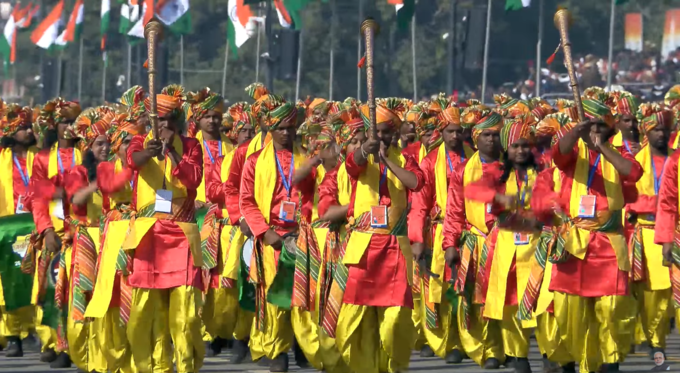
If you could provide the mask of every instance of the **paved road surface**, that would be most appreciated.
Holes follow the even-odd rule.
[[[4,353],[0,352],[0,372],[33,372],[37,373],[70,372],[75,372],[76,368],[57,370],[50,369],[46,364],[38,362],[39,354],[32,351],[22,358],[5,358]],[[484,371],[469,360],[457,365],[447,365],[437,358],[421,358],[414,353],[411,360],[410,372],[428,372],[437,373],[450,372],[467,373]],[[237,365],[228,365],[227,360],[229,351],[217,357],[206,359],[205,364],[201,372],[224,373],[238,372],[247,373],[266,373],[269,371],[264,367],[260,367],[252,363]],[[639,352],[629,356],[626,362],[620,367],[623,372],[649,372],[653,366],[653,362],[649,359],[646,352]],[[675,331],[668,342],[667,352],[672,371],[680,371],[680,336]],[[533,373],[542,373],[542,364],[540,356],[534,342],[530,356]],[[309,369],[302,370],[291,364],[290,372],[316,372]],[[511,369],[502,369],[497,372],[511,372]],[[293,359],[291,354],[291,363]]]

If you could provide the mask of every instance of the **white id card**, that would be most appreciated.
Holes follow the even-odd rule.
[[[15,213],[18,214],[30,213],[26,209],[23,200],[24,196],[22,195],[23,196],[19,196],[18,201],[17,199],[16,209]]]
[[[486,213],[490,214],[492,209],[492,205],[491,203],[487,203],[486,206]]]
[[[55,201],[55,205],[54,209],[52,213],[53,216],[61,220],[64,220],[65,218],[63,204],[63,200],[59,199]]]
[[[165,213],[172,213],[172,191],[166,190],[160,189],[162,190],[157,190],[156,194],[155,209],[156,212]]]
[[[585,195],[581,196],[579,204],[579,213],[578,217],[585,218],[594,218],[595,214],[595,210],[596,198],[594,195]]]

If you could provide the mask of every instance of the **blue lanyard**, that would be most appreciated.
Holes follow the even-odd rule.
[[[526,195],[526,191],[528,187],[528,171],[526,175],[525,173],[524,184],[524,189],[522,189],[522,185],[519,179],[517,171],[515,171],[516,180],[518,193],[519,203],[519,207],[522,208],[524,207],[525,199]],[[521,192],[521,196],[520,198],[520,194]]]
[[[382,173],[381,174],[380,182],[379,183],[379,187],[386,183],[387,175],[387,166],[385,165]]]
[[[289,173],[288,178],[286,178],[276,152],[275,153],[275,158],[277,167],[282,179],[283,185],[287,192],[288,198],[290,198],[291,192],[291,187],[294,170],[294,154],[291,153],[291,161]]]
[[[212,164],[216,163],[215,162],[215,160],[206,141],[204,140],[203,139],[204,147],[207,153]],[[222,157],[222,141],[220,140],[219,139],[218,146],[219,157]]]
[[[625,141],[623,142],[625,147],[628,152],[632,154],[632,150],[631,149],[628,141],[627,140],[623,140]]]
[[[589,191],[596,171],[598,167],[601,158],[601,154],[598,154],[598,155],[593,166],[592,166],[590,170],[589,175],[586,186],[588,190]]]
[[[651,160],[653,174],[655,194],[658,195],[660,190],[661,179],[663,175],[663,167],[657,179],[656,172],[655,163],[653,157]],[[665,163],[667,159],[667,158],[668,157],[664,158],[664,166],[665,168]]]
[[[451,172],[452,174],[454,170],[452,162],[448,151],[446,151],[446,155],[448,166]]]
[[[59,149],[57,149],[57,157],[58,165],[60,169],[60,173],[64,173],[65,170],[64,169],[60,153]],[[72,167],[73,168],[75,168],[76,164],[75,157],[76,159],[76,152],[75,148],[73,148]]]
[[[29,183],[29,179],[28,175],[24,173],[22,168],[21,167],[17,157],[13,153],[13,157],[14,163],[18,170],[19,170],[20,176],[22,180],[25,187],[28,187]]]

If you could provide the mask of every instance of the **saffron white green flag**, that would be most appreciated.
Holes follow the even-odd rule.
[[[106,48],[106,43],[109,26],[110,20],[110,0],[101,0],[101,11],[100,9],[101,20],[100,30],[101,36],[101,41],[100,48],[102,52],[102,57],[104,62],[107,63]]]
[[[244,4],[244,0],[229,0],[228,5],[228,11],[230,22],[228,22],[227,33],[228,42],[234,53],[236,54],[238,49],[248,40],[250,36],[246,30],[246,26],[248,22],[253,15],[252,11],[249,5]]]
[[[19,4],[16,4],[3,30],[3,34],[0,40],[0,53],[2,53],[5,63],[5,64],[9,63],[13,64],[15,62],[16,42],[16,32],[17,28]]]
[[[161,0],[157,3],[156,10],[156,17],[167,26],[171,32],[177,35],[185,35],[191,33],[192,26],[191,17],[189,10],[189,0]]]
[[[49,49],[57,41],[59,34],[59,28],[61,23],[60,19],[64,6],[64,0],[61,0],[34,30],[31,35],[31,41],[39,47],[45,49]]]

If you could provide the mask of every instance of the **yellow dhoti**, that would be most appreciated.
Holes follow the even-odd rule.
[[[136,373],[137,369],[132,361],[132,352],[127,339],[125,326],[120,323],[120,308],[112,308],[107,311],[105,317],[101,321],[101,327],[96,336],[96,341],[101,347],[102,354],[107,364],[107,371],[113,373]]]
[[[481,305],[472,305],[470,308],[470,328],[466,328],[464,316],[462,309],[464,303],[460,301],[458,310],[457,319],[461,343],[468,357],[469,357],[479,365],[483,365],[485,361],[491,358],[495,358],[502,363],[505,359],[503,348],[501,329],[500,322],[496,320],[487,320],[482,317]]]
[[[441,303],[435,305],[439,323],[438,328],[432,329],[427,328],[426,321],[422,320],[421,328],[427,343],[438,357],[444,359],[448,353],[454,350],[458,350],[462,352],[463,350],[458,330],[458,324],[453,311],[451,303],[444,296]],[[425,314],[426,310],[425,302],[421,302],[421,314]],[[446,286],[443,291],[446,292]]]
[[[570,354],[564,342],[561,338],[558,328],[557,321],[554,315],[548,312],[545,312],[537,316],[537,326],[535,330],[535,335],[541,354],[546,356],[550,361],[564,365],[574,361],[574,359]]]

